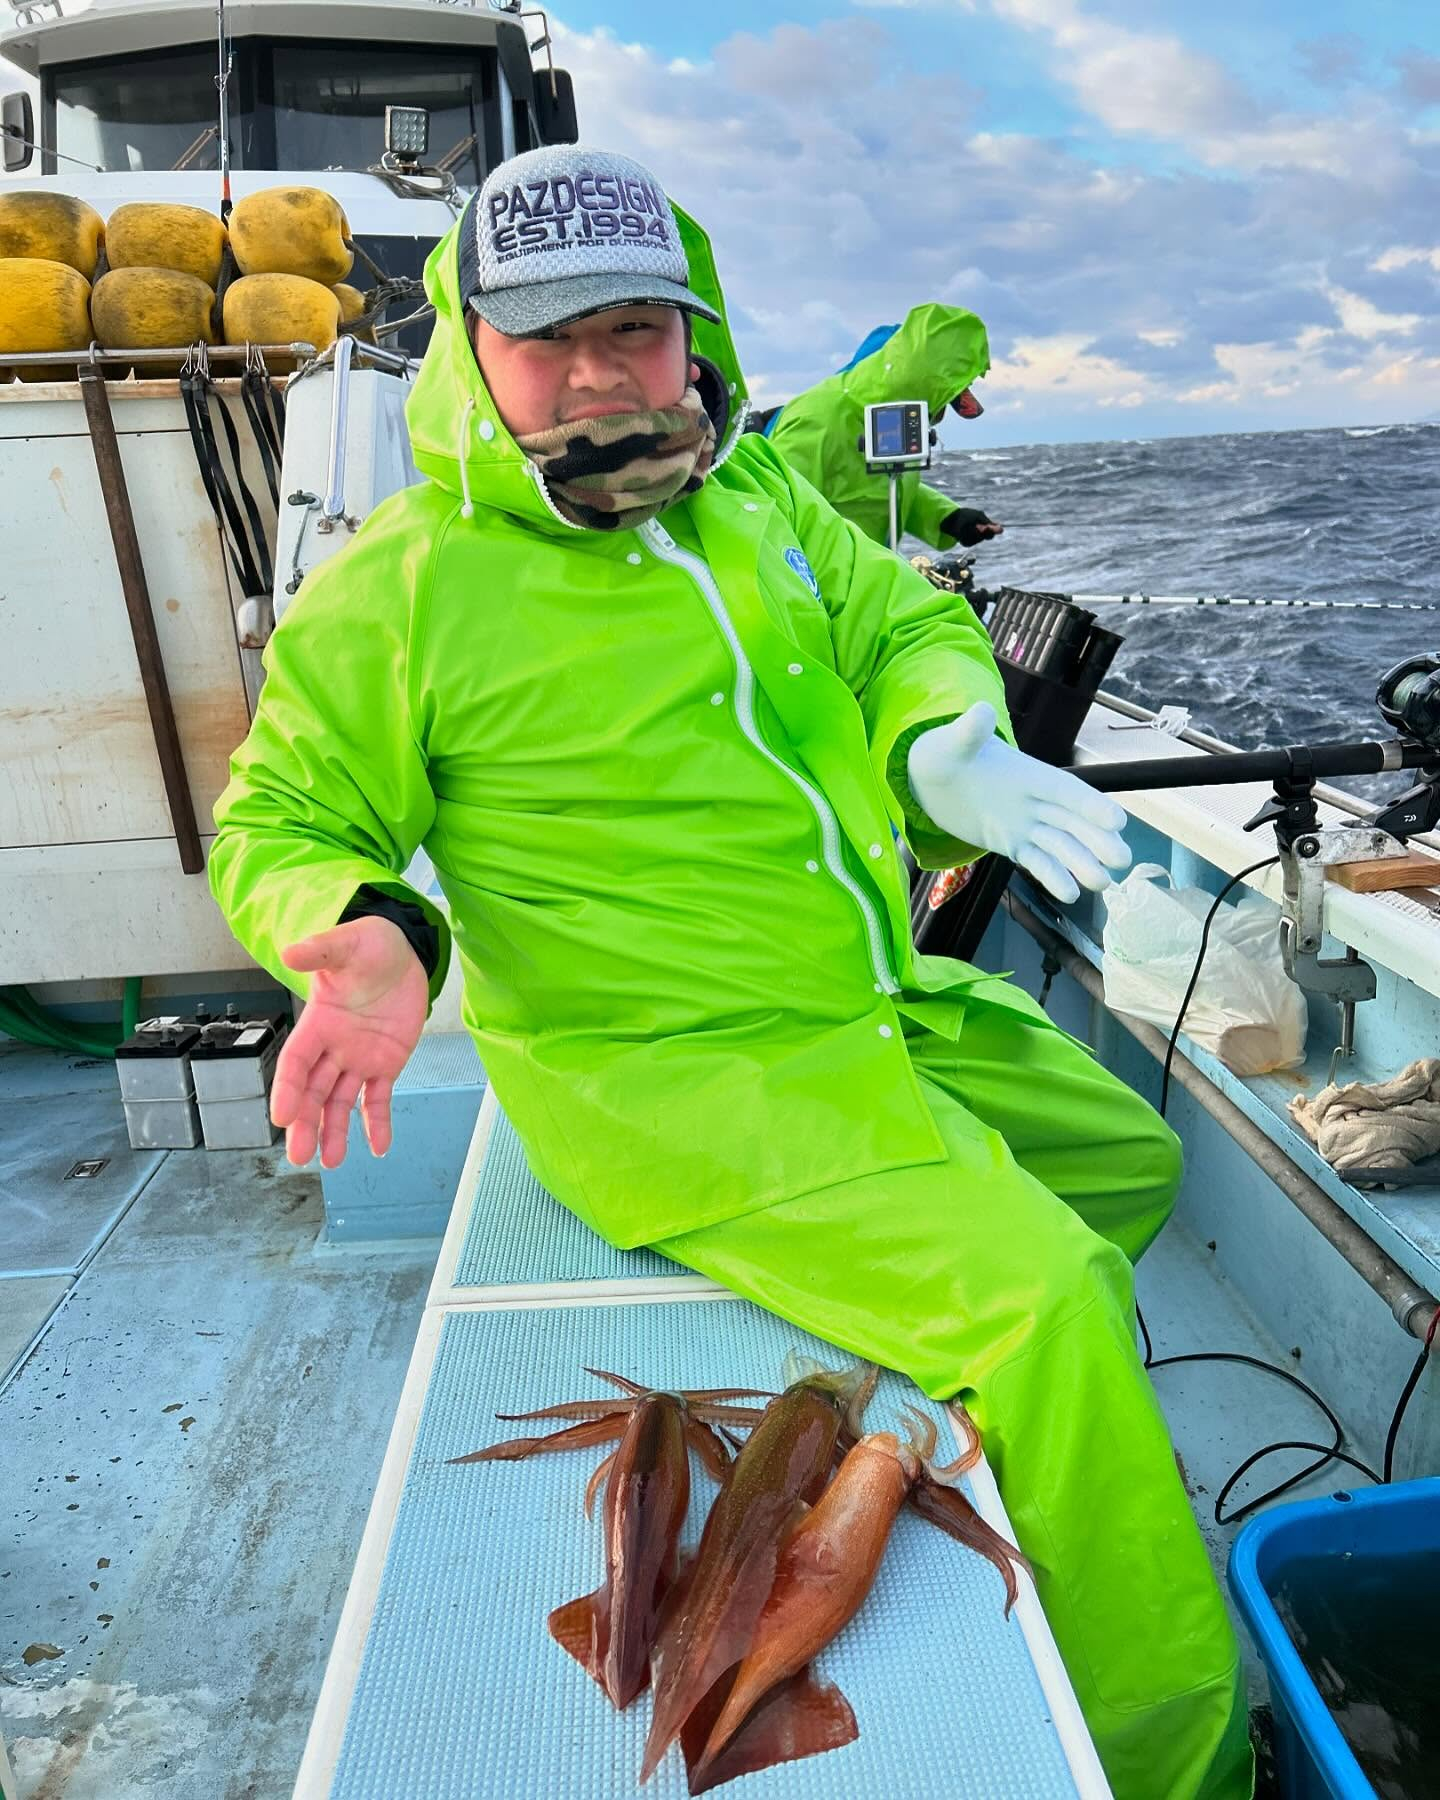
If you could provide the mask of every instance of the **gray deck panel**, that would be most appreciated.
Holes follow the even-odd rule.
[[[0,1135],[0,1276],[74,1274],[83,1263],[161,1164],[164,1151],[133,1151],[129,1145],[123,1111],[112,1067],[110,1089],[33,1095],[6,1107]],[[106,1166],[92,1179],[65,1179],[73,1164],[86,1159],[104,1159]]]
[[[747,1304],[719,1300],[627,1306],[452,1311],[446,1316],[372,1621],[330,1800],[423,1795],[429,1800],[556,1794],[571,1800],[616,1800],[635,1793],[650,1698],[617,1716],[596,1685],[547,1635],[549,1609],[596,1587],[603,1571],[598,1518],[587,1523],[579,1503],[585,1479],[603,1451],[494,1465],[448,1466],[448,1461],[506,1433],[491,1415],[601,1392],[585,1362],[662,1386],[779,1385],[784,1354],[792,1348],[843,1367],[843,1355]],[[743,1791],[757,1800],[930,1800],[941,1791],[955,1800],[1050,1800],[1076,1790],[1018,1622],[1003,1618],[1003,1584],[993,1567],[911,1515],[900,1517],[868,1602],[815,1666],[851,1700],[861,1736],[839,1750],[747,1776]],[[925,1404],[910,1385],[888,1376],[866,1422],[882,1430],[902,1403]],[[656,1800],[678,1800],[687,1790],[679,1751],[672,1751],[645,1791]],[[686,1538],[693,1543],[716,1490],[697,1472]]]
[[[0,1281],[0,1382],[5,1376],[59,1303],[72,1283],[69,1276],[52,1277],[13,1277]]]
[[[0,1397],[0,1727],[27,1800],[242,1800],[290,1792],[422,1309],[434,1248],[378,1256],[313,1254],[322,1214],[315,1176],[285,1169],[280,1148],[264,1152],[174,1153],[79,1280],[74,1295]],[[26,1667],[21,1654],[33,1642],[59,1646],[63,1657]]]
[[[533,1177],[513,1127],[502,1110],[497,1117],[468,1202],[470,1211],[453,1278],[457,1299],[465,1288],[580,1281],[632,1279],[687,1275],[690,1271],[651,1250],[626,1251],[614,1249],[552,1197]]]

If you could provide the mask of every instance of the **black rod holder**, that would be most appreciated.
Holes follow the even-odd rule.
[[[1277,782],[1302,774],[1313,780],[1440,766],[1440,750],[1415,740],[1394,738],[1386,740],[1319,744],[1272,750],[1117,762],[1101,762],[1072,766],[1069,772],[1100,792],[1127,792],[1197,786],[1233,785],[1253,781]]]

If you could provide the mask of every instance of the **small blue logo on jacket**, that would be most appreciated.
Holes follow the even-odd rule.
[[[805,581],[817,599],[821,597],[819,583],[805,555],[799,548],[791,547],[785,551],[785,560],[795,573]]]

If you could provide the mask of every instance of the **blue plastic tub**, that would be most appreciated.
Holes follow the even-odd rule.
[[[1329,1559],[1353,1586],[1357,1559],[1366,1559],[1374,1570],[1398,1558],[1440,1555],[1440,1478],[1430,1478],[1278,1507],[1246,1523],[1234,1542],[1228,1566],[1229,1585],[1267,1668],[1272,1696],[1278,1774],[1284,1800],[1374,1800],[1376,1792],[1311,1678],[1274,1602],[1289,1573],[1303,1567],[1309,1592],[1322,1591]]]

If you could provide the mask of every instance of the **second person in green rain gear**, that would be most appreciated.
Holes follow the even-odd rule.
[[[860,448],[866,405],[890,401],[926,401],[933,426],[949,406],[960,418],[975,418],[983,409],[970,388],[988,370],[990,361],[986,329],[979,317],[964,309],[932,302],[912,308],[901,325],[872,331],[848,366],[768,414],[760,428],[777,449],[838,511],[878,543],[889,544],[889,476],[868,473]],[[910,470],[899,477],[899,529],[939,549],[976,545],[998,535],[1004,528],[978,509],[962,506]]]
[[[416,1044],[453,946],[464,970],[464,1017],[537,1178],[610,1243],[658,1250],[851,1353],[906,1372],[930,1395],[969,1403],[1117,1800],[1244,1800],[1252,1776],[1236,1644],[1135,1343],[1131,1264],[1165,1222],[1179,1177],[1178,1146],[1165,1124],[1016,987],[966,964],[915,955],[896,825],[928,868],[997,849],[1070,899],[1128,861],[1115,803],[1013,749],[994,657],[973,613],[842,520],[767,442],[740,433],[744,393],[706,240],[629,158],[556,145],[496,168],[426,268],[437,324],[407,408],[420,482],[378,506],[347,549],[309,574],[270,642],[257,716],[218,806],[210,882],[241,943],[307,1001],[277,1068],[273,1107],[295,1161],[339,1162],[356,1100],[374,1152],[390,1147],[390,1088]],[[402,873],[423,843],[449,901],[448,919]]]

